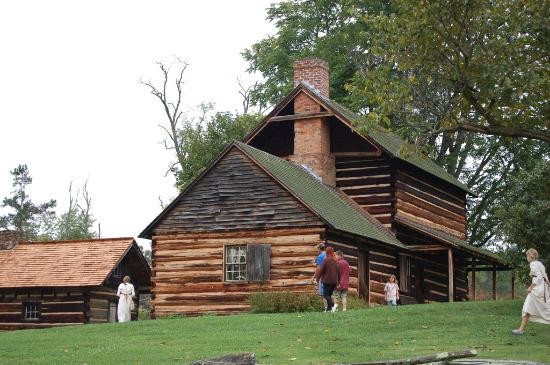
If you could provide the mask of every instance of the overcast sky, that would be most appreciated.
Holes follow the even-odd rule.
[[[9,172],[19,164],[26,163],[33,179],[30,191],[32,201],[41,202],[53,198],[58,201],[58,213],[67,209],[69,183],[80,186],[87,180],[92,200],[92,212],[101,226],[102,237],[135,236],[160,212],[159,196],[166,202],[177,195],[173,176],[164,174],[173,156],[162,147],[163,133],[157,124],[165,121],[160,104],[138,80],[142,79],[161,80],[155,61],[171,62],[176,55],[190,63],[185,75],[185,109],[191,110],[202,101],[215,101],[217,110],[240,110],[237,77],[251,84],[255,77],[246,74],[246,65],[239,53],[256,41],[274,32],[273,25],[265,21],[266,9],[272,1],[261,0],[141,1],[21,1],[0,2],[0,199],[10,195],[12,179]]]

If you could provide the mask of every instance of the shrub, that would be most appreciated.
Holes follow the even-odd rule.
[[[251,309],[253,313],[282,313],[295,312],[318,311],[322,310],[323,308],[321,300],[318,295],[311,293],[274,292],[258,292],[251,295],[249,299]]]
[[[150,308],[148,308],[140,307],[138,311],[138,320],[147,320],[151,319],[150,310]]]
[[[367,309],[369,308],[369,304],[364,300],[356,295],[352,295],[348,294],[347,303],[347,309]]]

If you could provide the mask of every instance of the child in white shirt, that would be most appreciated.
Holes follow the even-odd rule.
[[[385,296],[388,306],[396,306],[399,299],[399,288],[396,280],[396,276],[392,274],[390,277],[388,282],[386,283],[384,288]]]

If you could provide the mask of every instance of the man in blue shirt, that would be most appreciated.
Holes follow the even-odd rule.
[[[324,243],[319,243],[317,246],[318,251],[318,255],[315,261],[316,266],[316,270],[320,267],[324,260],[326,256],[325,247]],[[323,295],[323,285],[321,280],[319,280],[318,285],[318,292],[320,297],[322,298],[325,310],[325,312],[327,308],[327,304],[326,300]],[[315,283],[317,283],[313,276],[312,280]]]

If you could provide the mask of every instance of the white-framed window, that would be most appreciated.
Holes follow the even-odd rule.
[[[226,245],[224,249],[224,282],[265,282],[270,280],[271,256],[271,244],[264,244],[251,243],[244,245]]]
[[[40,316],[40,303],[36,302],[28,302],[24,303],[24,319],[27,320],[38,320]]]
[[[119,264],[114,268],[113,273],[113,277],[116,278],[121,278],[122,276],[122,271],[121,264]]]
[[[247,281],[247,245],[232,245],[225,247],[225,281]]]

